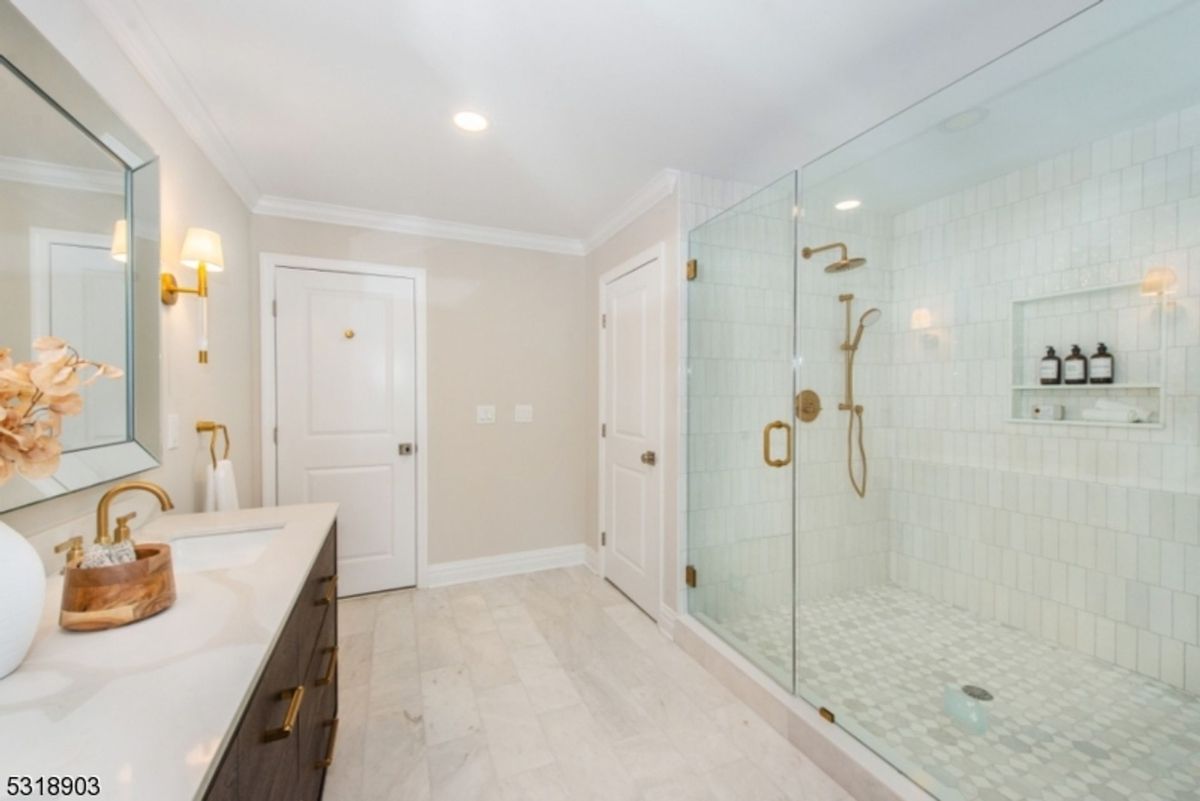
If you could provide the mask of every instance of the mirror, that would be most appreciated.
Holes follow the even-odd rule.
[[[110,366],[103,375],[73,391],[75,398],[47,410],[36,404],[25,419],[44,421],[38,435],[56,440],[47,451],[31,451],[27,442],[22,457],[0,451],[10,469],[0,464],[0,512],[150,469],[159,464],[158,365],[158,177],[153,155],[53,48],[6,2],[0,2],[0,223],[0,355],[7,349],[10,364],[39,361],[38,340],[50,336],[66,342],[80,359]],[[13,414],[34,405],[35,397],[17,397],[11,379],[7,388],[0,386],[0,416],[9,415],[7,444],[15,448]],[[44,469],[28,469],[37,460]]]

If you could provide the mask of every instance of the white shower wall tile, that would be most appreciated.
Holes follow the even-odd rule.
[[[897,584],[1194,692],[1200,689],[1192,663],[1200,588],[1200,356],[1200,160],[1200,107],[1194,107],[895,215],[890,259],[892,316],[890,366],[876,404],[889,406],[890,479],[888,509],[891,525],[890,578]],[[1170,265],[1178,279],[1167,309],[1166,374],[1161,431],[1006,424],[1010,407],[1009,315],[1012,299],[1141,279],[1147,268]],[[1079,344],[1090,351],[1104,337],[1128,345],[1117,351],[1118,380],[1152,382],[1157,371],[1158,321],[1120,304],[1038,318],[1020,357],[1031,362],[1040,347]],[[916,309],[928,309],[931,327],[914,331],[907,324]],[[1104,392],[1088,390],[1088,402]]]

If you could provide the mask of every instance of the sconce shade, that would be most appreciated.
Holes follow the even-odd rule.
[[[1172,290],[1176,281],[1175,273],[1168,267],[1151,268],[1145,275],[1141,284],[1141,295],[1150,296],[1168,293]]]
[[[932,324],[932,316],[929,308],[920,307],[913,310],[910,317],[910,328],[913,330],[924,330],[930,328]]]
[[[110,254],[115,261],[123,263],[127,262],[128,246],[128,228],[126,219],[118,219],[114,225]]]
[[[196,270],[202,261],[208,271],[217,272],[223,270],[224,262],[220,235],[210,230],[199,228],[188,228],[180,257],[180,264]]]

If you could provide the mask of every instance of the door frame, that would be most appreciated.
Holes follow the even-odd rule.
[[[666,363],[665,357],[655,369],[663,370],[659,382],[658,400],[659,450],[661,457],[658,462],[657,486],[659,494],[659,518],[656,532],[659,556],[656,594],[658,608],[653,610],[656,622],[673,613],[663,599],[663,592],[665,585],[665,518],[666,480],[674,455],[674,443],[668,441],[665,426],[666,380],[674,366]],[[596,321],[599,323],[607,308],[609,284],[657,259],[659,263],[658,298],[659,323],[657,332],[660,354],[665,355],[667,315],[666,242],[659,242],[598,276],[598,307]],[[600,433],[606,410],[608,356],[605,330],[602,326],[598,340],[598,405],[594,431],[598,439],[597,510],[597,535],[605,530],[607,501],[606,463],[607,441]],[[597,542],[598,573],[601,578],[607,579],[607,546]]]
[[[276,319],[274,313],[276,269],[291,268],[346,274],[409,278],[414,282],[415,371],[416,446],[414,454],[416,458],[416,587],[426,587],[428,572],[428,456],[429,443],[427,429],[427,285],[425,269],[378,263],[262,252],[260,256],[259,272],[260,408],[260,443],[261,491],[264,506],[277,506],[277,447],[275,442],[276,414]]]

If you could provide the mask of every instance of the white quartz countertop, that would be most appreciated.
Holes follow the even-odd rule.
[[[189,515],[164,515],[135,533],[136,540],[177,542],[185,538],[229,532],[228,542],[231,551],[243,555],[236,565],[206,570],[208,545],[195,551],[191,569],[176,565],[176,604],[154,617],[125,627],[95,632],[65,632],[57,626],[62,579],[50,577],[41,627],[27,659],[16,671],[0,681],[0,795],[9,776],[98,776],[102,801],[184,801],[201,797],[243,710],[337,513],[336,503]],[[243,536],[252,549],[236,545]]]

